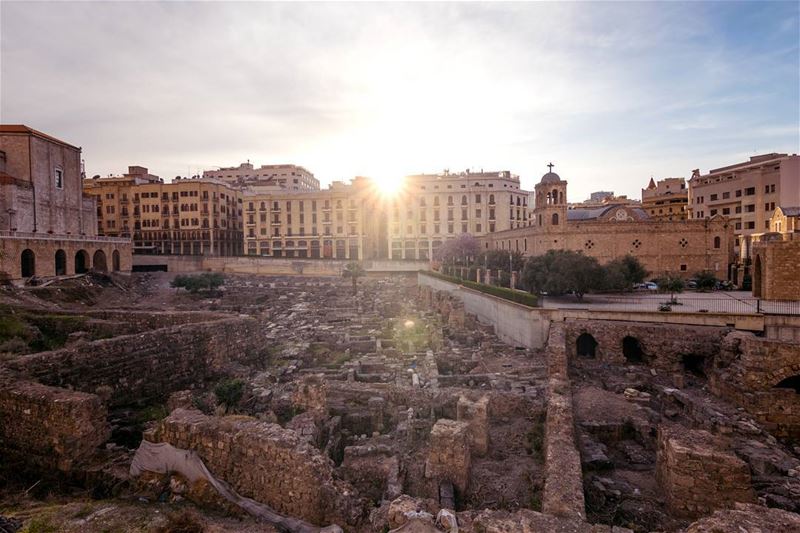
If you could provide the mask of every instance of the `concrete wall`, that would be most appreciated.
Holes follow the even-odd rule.
[[[349,262],[340,260],[272,258],[255,256],[223,257],[158,255],[133,255],[133,266],[165,266],[168,272],[194,272],[204,270],[220,272],[265,275],[298,275],[321,276],[340,276],[343,268]],[[429,266],[428,262],[412,261],[391,261],[367,260],[360,263],[368,273],[376,272],[416,272]]]
[[[481,323],[492,325],[495,329],[495,334],[505,343],[535,349],[543,348],[552,322],[584,320],[645,322],[649,323],[728,327],[750,331],[764,331],[764,317],[759,315],[738,315],[715,313],[703,313],[606,311],[583,309],[555,309],[533,308],[518,304],[419,272],[418,277],[418,284],[439,291],[445,291],[463,300],[466,313],[475,315]]]

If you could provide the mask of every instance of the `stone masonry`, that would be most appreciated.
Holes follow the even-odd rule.
[[[425,467],[425,477],[435,482],[437,492],[439,483],[446,481],[452,482],[458,493],[462,495],[466,492],[469,482],[471,461],[469,423],[445,419],[439,419],[431,430],[429,452]]]
[[[662,425],[658,431],[657,463],[656,476],[666,498],[668,509],[677,516],[688,518],[695,518],[710,514],[714,510],[733,507],[734,502],[755,503],[755,493],[752,487],[749,466],[732,452],[724,448],[724,444],[711,434],[703,430],[688,430],[682,427],[673,427]]]
[[[488,416],[489,396],[482,396],[478,401],[471,401],[464,396],[460,396],[457,405],[457,420],[468,422],[469,426],[470,443],[472,452],[477,456],[483,456],[487,453],[489,445],[488,420]]]

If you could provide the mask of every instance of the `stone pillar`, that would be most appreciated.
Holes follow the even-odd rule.
[[[484,283],[488,285],[492,284],[491,283],[492,278],[491,273],[491,269],[486,269]]]
[[[373,397],[368,399],[368,404],[371,420],[372,432],[380,434],[384,428],[384,412],[385,402],[383,398],[379,397]]]
[[[462,496],[465,492],[469,483],[471,460],[469,437],[469,426],[468,422],[462,422],[445,419],[439,419],[434,425],[431,431],[429,451],[425,466],[425,477],[433,482],[434,489],[431,494],[438,498],[439,484],[443,481],[450,481]]]
[[[680,518],[693,518],[708,515],[719,509],[732,508],[736,502],[755,503],[757,497],[752,487],[749,465],[728,449],[726,443],[705,430],[690,430],[681,426],[669,426],[661,425],[658,430],[656,478],[664,493],[669,511]]]
[[[512,271],[511,274],[510,278],[511,278],[510,284],[510,288],[514,289],[517,285],[519,274],[517,271]]]
[[[476,273],[476,280],[479,284],[482,281],[483,277],[483,269],[479,268],[477,268]]]
[[[474,403],[464,396],[460,396],[457,405],[457,420],[469,423],[469,435],[471,450],[476,456],[484,456],[488,451],[489,436],[488,429],[488,410],[489,396],[484,396]]]

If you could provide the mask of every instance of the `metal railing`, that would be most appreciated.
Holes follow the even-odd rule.
[[[0,230],[0,238],[15,239],[29,239],[59,241],[67,240],[105,242],[126,243],[130,242],[130,239],[117,237],[101,236],[94,236],[67,234],[59,234],[31,232],[20,232],[16,231]]]

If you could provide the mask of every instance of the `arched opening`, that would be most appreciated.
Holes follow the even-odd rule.
[[[644,354],[639,340],[631,336],[626,336],[622,342],[623,354],[627,362],[632,363],[640,363],[644,362]]]
[[[113,250],[112,255],[112,268],[114,272],[120,271],[120,254],[118,250]]]
[[[64,250],[58,249],[55,254],[55,275],[59,276],[66,275],[66,254]]]
[[[721,239],[719,236],[715,236],[717,237],[714,237],[714,247],[715,249],[719,249],[721,246]]]
[[[97,250],[93,256],[92,266],[94,270],[103,272],[107,272],[107,265],[106,256],[103,250]]]
[[[796,393],[800,394],[800,375],[795,375],[784,379],[777,384],[776,387],[777,388],[793,389]]]
[[[552,225],[558,225],[559,223],[559,217],[557,213],[553,213],[552,218]]]
[[[698,377],[706,378],[705,370],[706,362],[706,356],[685,354],[681,357],[682,366],[685,371]]]
[[[757,298],[762,298],[762,271],[761,256],[756,254],[754,265],[754,269],[752,279],[752,288],[753,296]]]
[[[596,348],[598,344],[594,337],[590,334],[585,332],[577,337],[576,343],[577,355],[583,357],[594,358],[596,354]]]
[[[35,275],[35,255],[33,251],[29,249],[25,249],[21,255],[21,277],[26,278],[31,277]]]
[[[89,259],[88,254],[85,250],[79,250],[75,256],[75,273],[79,274],[87,272],[88,268]]]

